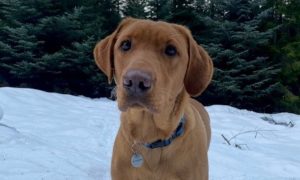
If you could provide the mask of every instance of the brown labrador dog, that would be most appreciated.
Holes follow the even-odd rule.
[[[203,48],[196,43],[188,29],[180,25],[163,22],[156,22],[149,20],[141,20],[130,18],[125,18],[113,33],[98,43],[94,50],[94,57],[98,66],[106,75],[110,83],[114,78],[117,88],[117,98],[118,106],[121,111],[121,124],[114,144],[111,168],[112,180],[208,180],[208,157],[207,152],[209,147],[211,134],[209,116],[202,104],[190,98],[190,96],[198,96],[205,90],[211,80],[213,72],[212,60]]]

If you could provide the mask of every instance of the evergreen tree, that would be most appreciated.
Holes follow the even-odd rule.
[[[169,17],[167,17],[167,20],[171,22],[180,24],[185,26],[189,28],[191,31],[194,38],[198,43],[199,44],[204,45],[204,39],[207,39],[208,35],[209,34],[212,27],[212,24],[214,24],[213,20],[205,14],[206,12],[199,10],[204,7],[200,7],[199,2],[198,0],[198,4],[193,0],[186,0],[182,1],[178,0],[172,0],[170,4],[171,12]],[[205,6],[207,5],[202,5]]]
[[[300,1],[296,0],[191,0],[78,0],[71,1],[67,0],[56,1],[52,0],[1,0],[0,5],[0,86],[18,86],[35,88],[43,90],[85,95],[91,97],[108,95],[111,87],[107,85],[107,79],[95,65],[92,55],[92,50],[96,42],[113,32],[120,20],[120,15],[157,20],[163,20],[184,25],[190,29],[195,40],[207,50],[213,59],[215,67],[215,72],[212,83],[200,98],[205,104],[227,104],[242,108],[262,111],[283,110],[299,112],[300,106],[300,86],[299,56],[300,28]]]
[[[16,1],[4,0],[1,7],[6,11],[1,11],[3,19],[1,21],[0,45],[1,49],[0,64],[0,79],[4,85],[30,87],[49,91],[53,91],[91,96],[108,95],[109,87],[103,86],[106,82],[106,78],[98,72],[100,72],[93,61],[92,50],[97,41],[113,31],[118,22],[120,17],[117,11],[116,4],[112,4],[112,1],[102,1],[98,3],[94,0],[86,1],[74,1],[73,4],[68,1],[35,0],[23,1],[14,0]],[[108,14],[111,19],[102,17]],[[87,10],[91,11],[87,16]]]
[[[197,20],[193,20],[197,17],[196,16],[195,10],[193,5],[194,1],[192,0],[172,0],[170,4],[171,15],[167,18],[167,20],[172,22],[177,23],[191,27],[191,25]]]
[[[244,108],[248,108],[261,111],[272,111],[282,94],[280,83],[277,81],[279,72],[279,62],[272,62],[268,56],[268,51],[267,46],[272,36],[274,29],[270,29],[265,31],[259,31],[261,21],[269,15],[260,9],[260,4],[255,1],[239,0],[232,0],[225,2],[224,7],[225,15],[223,21],[219,22],[215,22],[216,27],[213,30],[211,37],[207,42],[206,46],[214,60],[215,68],[215,73],[214,80],[205,96],[205,100],[213,101],[210,103],[222,103]]]
[[[170,16],[170,6],[171,0],[149,0],[148,5],[150,17],[148,17],[154,20],[163,20],[168,19],[166,18]]]
[[[127,0],[123,9],[123,11],[122,11],[125,16],[128,16],[136,18],[144,18],[144,19],[148,17],[148,12],[146,12],[147,0]]]
[[[106,36],[107,35],[114,31],[120,20],[120,0],[83,0],[82,6],[83,12],[82,17],[81,15],[81,20],[85,25],[87,29],[88,30],[84,30],[89,34],[96,34],[97,38],[99,39]]]
[[[298,113],[300,113],[300,1],[296,0],[289,0],[285,1],[279,1],[271,2],[271,6],[273,7],[274,11],[274,19],[277,24],[281,24],[281,29],[277,33],[277,37],[278,37],[274,43],[276,49],[278,53],[277,56],[279,56],[282,60],[281,83],[284,85],[285,93],[281,102],[284,109]]]
[[[39,42],[33,34],[33,26],[29,24],[22,24],[21,20],[27,22],[30,17],[34,14],[34,10],[29,8],[17,0],[12,3],[11,1],[2,1],[2,19],[3,25],[0,30],[0,68],[1,72],[0,76],[0,80],[5,81],[0,84],[4,83],[6,84],[15,86],[21,84],[22,80],[18,78],[18,74],[29,70],[24,67],[28,67],[25,64],[29,63],[34,64],[37,60],[34,53],[37,49]],[[24,17],[20,15],[21,12],[24,16]],[[21,67],[22,71],[18,72]],[[23,9],[22,13],[19,9]]]

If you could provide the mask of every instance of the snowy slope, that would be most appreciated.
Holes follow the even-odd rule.
[[[110,180],[109,170],[113,141],[119,125],[119,114],[115,102],[105,99],[92,99],[39,91],[30,89],[0,88],[0,108],[5,112],[1,120],[1,109],[0,112],[0,180],[7,180],[90,180]],[[261,114],[237,109],[227,106],[214,105],[207,108],[211,117],[213,135],[209,153],[210,169],[210,179],[218,180],[271,179],[300,179],[300,116],[288,113],[272,114]],[[271,124],[261,119],[261,117],[268,117],[281,122],[293,122],[294,128]],[[227,145],[221,135],[229,139],[236,134],[248,131],[257,131],[242,134],[231,140],[232,146]],[[235,148],[234,144],[240,145],[242,149]]]

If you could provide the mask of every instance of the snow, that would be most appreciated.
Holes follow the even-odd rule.
[[[116,103],[105,98],[93,99],[40,91],[31,89],[11,88],[0,88],[0,180],[54,180],[110,180],[110,162],[113,142],[119,126],[119,113]],[[221,105],[207,106],[211,119],[212,133],[212,140],[209,152],[210,174],[210,179],[214,180],[287,179],[300,179],[300,115],[288,113],[270,114],[262,114]],[[278,122],[293,123],[294,127],[275,125],[262,120],[261,117],[269,117]],[[226,143],[222,135],[228,139],[239,133],[243,133],[230,140],[231,146]],[[241,149],[234,147],[235,144],[240,145]]]

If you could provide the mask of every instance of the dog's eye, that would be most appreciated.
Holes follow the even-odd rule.
[[[168,45],[165,49],[165,54],[169,56],[174,56],[178,53],[177,52],[176,48],[172,45]]]
[[[131,41],[129,40],[126,40],[122,41],[120,46],[123,51],[127,51],[131,49]]]

